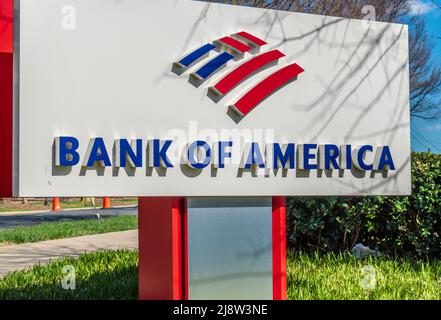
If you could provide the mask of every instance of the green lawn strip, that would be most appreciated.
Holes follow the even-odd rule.
[[[137,251],[123,250],[113,251],[109,250],[85,254],[76,259],[70,257],[57,260],[47,265],[38,265],[29,270],[10,273],[0,280],[0,300],[33,299],[56,300],[61,299],[65,300],[114,299],[137,299],[138,295],[137,289],[138,255]],[[63,289],[62,280],[68,274],[63,272],[63,267],[68,266],[64,271],[75,271],[75,289]],[[72,285],[71,281],[67,283]]]
[[[0,212],[4,213],[13,212],[41,211],[50,210],[52,206],[52,199],[47,206],[44,205],[44,200],[39,200],[35,201],[30,201],[28,204],[20,206],[4,207],[0,201]],[[61,199],[61,205],[63,209],[83,209],[92,208],[95,206],[90,202],[82,202],[79,200]],[[137,198],[131,198],[129,199],[111,199],[112,205],[117,206],[135,206],[139,203]],[[102,204],[101,198],[97,198],[95,208],[101,208]]]
[[[0,205],[0,213],[18,212],[20,212],[33,211],[30,209],[15,208],[11,209],[13,208],[6,208]]]
[[[415,262],[382,258],[360,260],[345,254],[308,255],[301,253],[289,253],[287,273],[288,283],[288,298],[306,300],[313,299],[342,299],[441,299],[441,261],[423,262]],[[137,251],[122,250],[118,251],[103,251],[81,255],[79,259],[67,258],[53,262],[45,266],[36,266],[32,269],[8,274],[0,282],[0,299],[137,299],[137,276],[138,256]],[[61,281],[64,276],[62,270],[65,265],[72,265],[76,271],[76,290],[66,290],[62,288]],[[374,272],[375,281],[369,281],[369,273]]]
[[[63,209],[74,209],[89,208],[94,207],[92,203],[88,202],[84,202],[72,200],[61,200],[61,205]],[[116,202],[118,206],[132,206],[130,205],[136,206],[138,203],[138,199],[123,199]],[[102,201],[100,200],[96,200],[96,208],[100,208],[102,205]]]
[[[300,300],[318,299],[323,300],[329,299],[338,300],[356,299],[391,300],[418,299],[441,299],[441,260],[436,260],[431,262],[403,260],[395,260],[388,258],[371,258],[360,260],[348,254],[324,254],[309,255],[300,253],[290,253],[287,267],[288,295],[289,299]]]
[[[99,222],[96,218],[76,221],[56,222],[49,222],[27,227],[21,227],[0,231],[0,244],[16,244],[49,240],[97,234],[130,230],[137,229],[138,223],[137,216],[119,216],[115,217],[102,218]]]

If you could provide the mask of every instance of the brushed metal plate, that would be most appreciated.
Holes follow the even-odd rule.
[[[272,299],[273,294],[272,287],[272,197],[240,197],[236,198],[222,197],[190,197],[188,201],[188,233],[189,299],[195,300],[204,299]]]

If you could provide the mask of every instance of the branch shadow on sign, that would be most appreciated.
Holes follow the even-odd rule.
[[[371,67],[366,72],[361,79],[357,81],[353,87],[349,88],[349,93],[345,95],[335,108],[330,108],[330,115],[328,115],[328,119],[321,126],[313,138],[315,139],[323,133],[325,129],[329,126],[337,114],[346,104],[362,85],[366,81],[371,79],[370,75],[377,67],[385,56],[397,42],[401,35],[401,31],[395,38],[393,42],[384,50]],[[367,115],[369,110],[379,101],[381,96],[386,92],[392,81],[387,81],[386,85],[361,114],[354,121],[354,123],[349,130],[349,135],[353,131],[356,125]],[[351,85],[353,83],[351,79],[357,72],[357,70],[350,72],[349,77],[346,77],[331,90],[328,91],[328,96],[333,94],[334,91],[347,85]],[[382,36],[389,27],[385,27],[379,36],[377,42],[382,38]],[[401,66],[396,72],[394,77],[398,75],[400,72],[406,70]],[[311,105],[309,109],[313,108],[315,105]],[[374,46],[371,51],[374,52]],[[373,47],[375,44],[371,44]],[[362,68],[358,69],[362,71]]]
[[[207,18],[207,15],[211,5],[211,3],[207,3],[202,10],[199,15],[195,22],[194,22],[192,27],[187,37],[184,41],[184,44],[181,50],[182,54],[186,49],[191,41],[196,32],[199,26],[203,21],[203,20]]]
[[[409,155],[406,159],[402,165],[397,169],[392,176],[390,172],[382,173],[384,177],[390,178],[388,179],[384,179],[379,181],[379,182],[368,187],[357,187],[354,183],[350,182],[340,179],[336,179],[335,182],[350,188],[356,192],[352,195],[364,194],[369,193],[372,195],[383,195],[388,192],[390,192],[387,188],[390,183],[390,180],[396,181],[397,178],[410,164],[411,159]],[[381,193],[377,190],[384,185],[385,189]],[[371,173],[371,176],[377,174],[378,172]]]
[[[370,101],[361,105],[360,114],[349,122],[345,140],[357,140],[381,136],[388,140],[388,144],[392,143],[394,134],[399,130],[409,129],[409,122],[400,120],[403,114],[408,108],[408,101],[401,103],[400,96],[408,93],[399,91],[396,98],[395,109],[392,113],[395,118],[390,117],[392,128],[384,128],[370,135],[356,136],[356,130],[360,124],[374,109],[373,107],[381,103],[381,98],[387,94],[392,84],[405,81],[406,69],[408,61],[403,61],[391,74],[386,67],[387,61],[383,58],[399,45],[399,41],[403,33],[403,27],[395,33],[390,35],[390,40],[386,47],[382,49],[378,57],[372,57],[376,47],[381,40],[389,35],[390,25],[381,26],[381,30],[374,38],[370,37],[372,28],[368,27],[359,41],[354,43],[346,44],[346,34],[349,22],[347,22],[345,33],[341,42],[341,48],[334,65],[338,65],[343,48],[353,47],[352,51],[348,53],[348,58],[336,72],[334,77],[318,96],[315,100],[302,107],[309,112],[325,99],[330,101],[328,109],[319,113],[310,126],[319,125],[312,139],[317,139],[332,122],[335,116],[343,107],[347,106],[349,100],[361,86],[372,79],[373,70],[382,66],[386,80],[383,88],[379,88],[377,95],[371,97]],[[385,179],[370,189],[358,188],[352,184],[347,184],[359,192],[369,192],[384,185],[384,191],[391,190],[388,177],[397,182],[396,175],[386,171],[375,171],[365,172],[355,169],[350,172],[354,178],[362,178],[368,175],[372,180],[380,174]],[[297,40],[306,36],[312,36],[315,38],[307,45],[309,46],[315,41],[332,47],[334,43],[325,43],[316,30],[305,33],[296,38],[285,38],[278,45],[288,41]],[[365,46],[371,47],[360,57],[358,53]],[[338,97],[338,93],[344,89],[349,92],[343,96]],[[344,176],[344,170],[339,170],[339,178]],[[396,173],[405,169],[405,163]],[[373,60],[370,64],[365,64],[369,59]],[[296,55],[304,52],[299,50]],[[322,29],[326,26],[324,22]],[[345,184],[344,180],[339,182]],[[402,88],[402,82],[399,87]]]
[[[365,71],[363,67],[375,51],[375,47],[386,35],[386,33],[390,27],[389,25],[383,27],[379,34],[373,39],[369,38],[371,31],[371,27],[367,28],[360,40],[357,43],[346,44],[346,34],[348,29],[349,21],[346,20],[346,28],[340,46],[341,48],[334,66],[337,66],[343,47],[351,46],[355,48],[349,55],[349,60],[345,61],[341,68],[336,71],[334,77],[318,96],[315,100],[310,102],[304,109],[309,111],[315,108],[319,103],[325,99],[330,99],[330,105],[334,104],[337,99],[337,93],[344,88],[353,84],[354,77],[362,72],[366,72],[361,81],[357,81],[351,91],[336,108],[330,108],[317,116],[321,121],[326,115],[328,119],[321,128],[320,127],[314,137],[315,138],[320,135],[332,120],[336,114],[349,98],[358,88],[364,82],[370,79],[369,76],[374,68],[382,62],[384,67],[383,57],[392,47],[396,46],[397,42],[400,37],[402,30],[394,36],[391,43],[381,55],[370,69]],[[310,46],[315,42],[332,47],[335,43],[327,43],[320,37],[320,33],[326,28],[332,24],[338,23],[346,19],[339,19],[328,22],[324,17],[322,25],[312,30],[303,33],[297,36],[287,37],[283,31],[283,37],[274,47],[278,47],[291,41],[295,41],[313,36],[311,41],[299,51],[292,55],[297,57],[303,54],[305,49]],[[370,46],[373,50],[367,50],[363,57],[359,57],[357,53],[364,45]],[[351,134],[354,129],[367,112],[363,112],[354,122],[349,134]],[[377,100],[385,92],[392,81],[391,80],[386,69],[384,68],[387,80],[387,87],[383,89]],[[284,29],[283,23],[275,16],[269,28],[271,30],[276,22],[279,22],[280,28]],[[369,111],[376,102],[374,99],[365,110]],[[358,57],[356,65],[351,66],[351,61]],[[318,124],[319,119],[315,119],[311,125]],[[351,68],[349,72],[343,73],[347,68]],[[394,77],[398,76],[395,73]],[[332,113],[327,115],[326,113]]]

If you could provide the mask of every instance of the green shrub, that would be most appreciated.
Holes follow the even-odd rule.
[[[300,249],[310,251],[332,251],[336,252],[348,249],[359,242],[381,251],[387,254],[396,256],[433,257],[441,257],[441,155],[426,153],[412,153],[412,196],[396,197],[373,196],[367,197],[325,197],[321,198],[301,197],[287,198],[288,232],[288,242],[290,247],[296,250]]]

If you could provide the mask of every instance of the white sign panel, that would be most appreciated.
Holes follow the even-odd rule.
[[[16,196],[230,196],[410,194],[410,171],[408,29],[404,25],[380,23],[192,1],[158,0],[75,0],[22,0],[16,1],[15,30],[15,116],[14,191]]]

